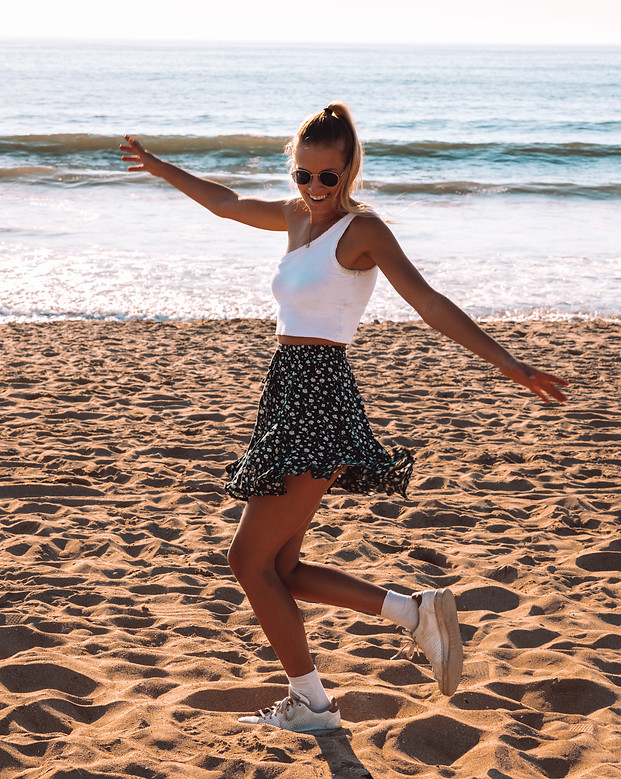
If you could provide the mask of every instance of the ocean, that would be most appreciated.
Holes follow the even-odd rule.
[[[210,44],[184,43],[47,42],[0,39],[0,321],[42,321],[56,319],[109,319],[192,320],[206,318],[274,317],[269,279],[287,244],[284,234],[257,230],[217,218],[165,184],[144,174],[127,173],[117,148],[126,132],[137,136],[151,150],[178,165],[252,195],[276,199],[292,194],[282,149],[303,118],[334,99],[346,101],[355,116],[365,148],[364,199],[387,219],[409,257],[430,283],[479,320],[621,318],[621,48],[529,48]],[[365,320],[408,320],[417,316],[382,277],[365,315]]]

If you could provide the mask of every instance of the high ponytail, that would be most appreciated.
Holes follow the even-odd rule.
[[[306,118],[285,148],[290,168],[294,166],[294,156],[299,145],[310,145],[341,146],[346,164],[339,189],[337,203],[342,213],[364,213],[370,210],[367,205],[353,201],[352,194],[362,187],[362,171],[363,149],[357,133],[354,121],[348,108],[342,103],[332,102],[321,111]]]

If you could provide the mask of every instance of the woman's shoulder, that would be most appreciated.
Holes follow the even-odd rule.
[[[364,254],[374,258],[382,255],[388,248],[396,243],[395,237],[382,216],[373,210],[366,210],[355,214],[345,234],[342,244],[342,251],[357,260]]]
[[[380,237],[390,233],[389,229],[384,218],[370,207],[363,206],[353,214],[354,218],[351,225],[352,231],[362,236],[371,237]]]

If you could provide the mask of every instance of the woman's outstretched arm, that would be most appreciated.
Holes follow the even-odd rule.
[[[216,182],[201,178],[159,158],[144,148],[134,137],[126,136],[126,144],[121,144],[119,148],[123,153],[122,160],[129,163],[128,171],[145,171],[156,177],[161,177],[174,187],[218,216],[235,220],[261,229],[283,231],[287,229],[286,216],[286,201],[269,201],[243,197],[233,190]]]
[[[369,247],[366,253],[380,268],[395,289],[420,315],[427,324],[497,367],[508,378],[526,387],[546,402],[553,398],[563,403],[567,398],[556,385],[568,386],[567,381],[552,374],[540,370],[517,359],[480,328],[470,317],[451,301],[428,284],[407,258],[389,228],[378,219],[359,220],[364,244]]]

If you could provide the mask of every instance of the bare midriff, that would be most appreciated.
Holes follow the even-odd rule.
[[[346,347],[347,344],[324,339],[282,335],[278,335],[277,339],[280,344],[287,345],[329,345]]]

